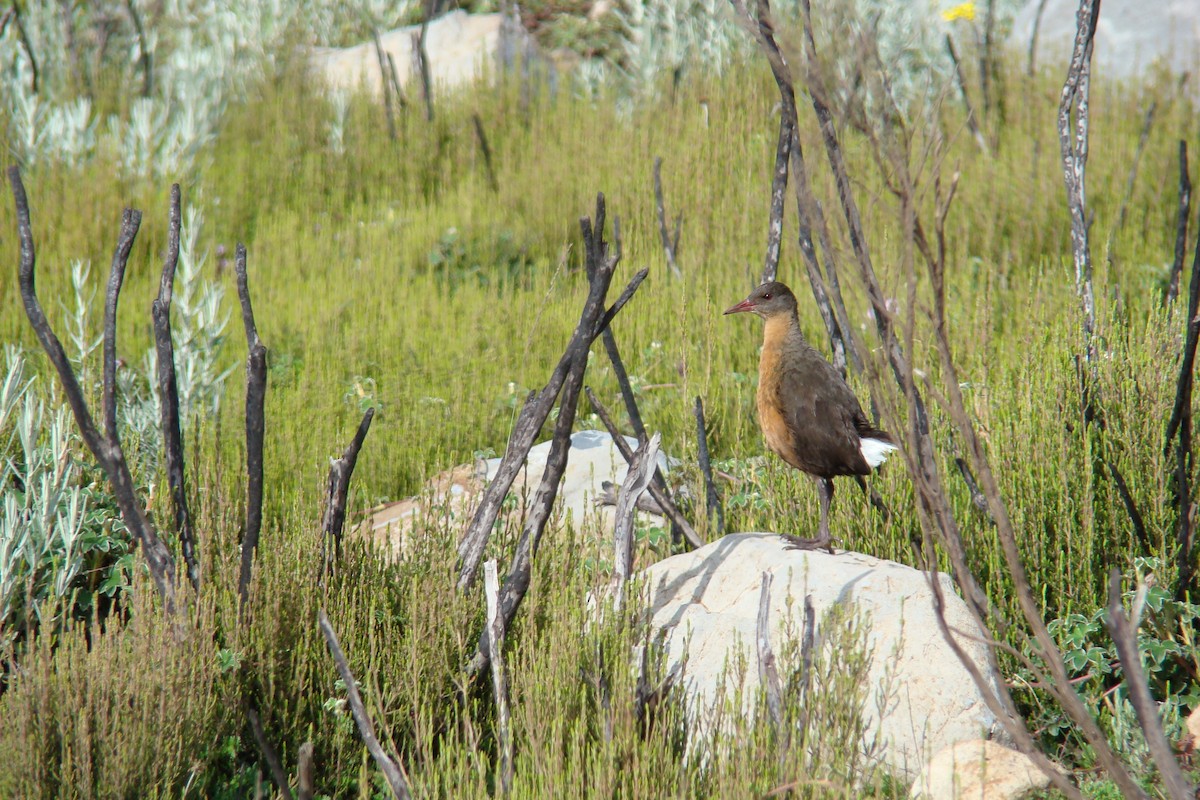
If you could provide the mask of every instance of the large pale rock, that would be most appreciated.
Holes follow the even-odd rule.
[[[414,526],[433,515],[442,521],[457,526],[465,525],[472,516],[480,498],[480,492],[497,474],[501,458],[492,458],[473,465],[462,465],[442,473],[430,480],[418,496],[384,505],[370,511],[359,529],[362,534],[372,537],[389,554],[397,556],[403,551]],[[567,463],[560,485],[554,513],[548,524],[553,528],[570,521],[577,529],[587,524],[604,531],[612,531],[615,511],[611,505],[597,505],[597,500],[605,496],[603,483],[621,484],[629,468],[609,434],[598,431],[580,431],[572,434]],[[552,443],[547,441],[532,448],[523,468],[514,481],[509,495],[517,499],[509,514],[520,516],[523,497],[531,499],[541,480]],[[660,451],[658,463],[665,476],[669,469],[669,460]],[[625,436],[631,449],[638,450],[638,440]],[[661,518],[645,514],[646,521],[661,524]]]
[[[1200,63],[1200,3],[1195,0],[1157,0],[1153,4],[1140,0],[1105,0],[1101,5],[1095,39],[1093,61],[1096,73],[1109,78],[1133,78],[1146,74],[1155,64],[1164,66],[1178,74],[1192,72],[1191,95],[1200,99],[1200,84],[1193,78]],[[1076,16],[1079,0],[1047,0],[1039,29],[1037,51],[1038,64],[1046,64],[1061,61],[1064,75],[1076,30]],[[1010,41],[1013,47],[1023,54],[1028,48],[1037,14],[1039,0],[1029,0],[1014,19]]]
[[[877,735],[885,748],[884,763],[893,772],[911,781],[932,755],[955,742],[991,736],[999,728],[970,676],[944,640],[936,621],[931,590],[924,573],[903,565],[852,552],[825,553],[788,550],[777,534],[742,533],[728,535],[698,550],[662,560],[642,572],[654,628],[664,630],[669,670],[686,656],[685,681],[694,714],[704,714],[720,696],[733,696],[736,676],[724,668],[735,647],[749,659],[744,678],[743,711],[748,714],[758,685],[756,622],[763,572],[774,575],[770,609],[770,632],[774,653],[781,654],[786,617],[791,614],[792,630],[801,630],[805,595],[811,595],[818,621],[835,605],[853,603],[858,613],[869,617],[870,686],[863,710],[870,741]],[[978,630],[949,576],[938,574],[947,605],[946,620],[953,630]],[[993,683],[984,647],[976,640],[958,635],[958,643]],[[879,687],[890,686],[882,719],[876,712]]]
[[[912,797],[921,800],[1016,800],[1031,792],[1049,787],[1050,779],[1027,756],[993,741],[975,739],[956,743],[936,754],[914,783]]]
[[[425,36],[432,80],[437,88],[457,87],[474,81],[486,72],[495,73],[519,57],[532,57],[532,38],[517,24],[498,13],[471,15],[461,10],[456,10],[431,21]],[[330,87],[353,91],[362,85],[375,96],[381,96],[382,81],[378,54],[373,40],[345,48],[314,47],[310,54],[310,66]],[[417,74],[413,35],[420,33],[420,25],[394,29],[380,36],[381,49],[394,60],[398,79],[402,86],[409,84]],[[412,86],[419,87],[419,79]]]

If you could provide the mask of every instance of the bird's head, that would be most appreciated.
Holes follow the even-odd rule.
[[[753,290],[746,299],[726,310],[725,315],[744,312],[751,312],[766,320],[776,316],[795,313],[797,306],[796,298],[790,289],[785,285],[777,281],[772,281],[760,285]]]

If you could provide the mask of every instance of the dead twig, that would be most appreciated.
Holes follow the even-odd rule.
[[[1181,274],[1186,255],[1186,249],[1190,212],[1190,202],[1191,184],[1188,164],[1187,145],[1185,140],[1179,140],[1179,202],[1177,216],[1174,257],[1164,298],[1164,305],[1172,304],[1178,295]]]
[[[705,482],[706,507],[710,524],[715,525],[715,531],[718,536],[723,535],[725,530],[725,524],[723,508],[713,477],[706,430],[703,404],[700,396],[696,396],[694,403],[694,412],[697,428],[698,462]]]
[[[189,578],[194,590],[199,591],[200,574],[193,526],[187,502],[185,475],[185,464],[181,434],[180,406],[170,316],[173,287],[180,246],[181,212],[180,185],[174,184],[171,191],[167,252],[160,281],[159,293],[152,305],[152,313],[156,351],[156,369],[160,400],[160,423],[163,440],[167,475],[173,504],[175,527]]]
[[[655,472],[661,437],[660,433],[655,433],[646,445],[639,448],[630,464],[626,477],[619,491],[615,514],[614,539],[614,572],[612,584],[619,608],[623,597],[624,585],[632,575],[633,559],[633,532],[636,501],[647,489]]]
[[[324,541],[323,574],[328,575],[333,567],[333,561],[341,557],[342,537],[351,478],[363,443],[371,425],[375,411],[374,407],[367,409],[353,438],[341,457],[331,462],[326,500],[326,509],[323,522]]]
[[[298,754],[297,777],[297,800],[313,800],[315,792],[314,748],[311,741],[306,741],[300,746]]]
[[[653,166],[654,191],[656,203],[656,211],[661,241],[670,273],[676,277],[683,277],[676,261],[676,253],[682,221],[682,214],[677,216],[674,243],[669,234],[666,219],[665,205],[661,177],[661,171],[662,157],[656,157]]]
[[[143,74],[142,97],[147,98],[151,97],[154,91],[153,68],[153,56],[148,44],[144,27],[140,15],[137,10],[134,0],[126,0],[126,6],[137,37],[139,53],[139,64]]]
[[[283,797],[288,798],[291,794],[288,776],[274,747],[270,744],[257,709],[253,700],[247,700],[246,707],[246,715],[249,721],[252,733],[267,762],[268,770],[277,789]]]
[[[484,581],[486,604],[488,652],[490,657],[494,697],[497,709],[497,735],[500,745],[500,764],[501,797],[510,794],[513,778],[513,744],[510,724],[509,699],[503,649],[505,634],[505,626],[499,610],[499,587],[496,562],[493,558],[484,564]]]
[[[1175,401],[1164,439],[1164,454],[1168,454],[1177,433],[1179,441],[1175,445],[1176,469],[1176,488],[1179,506],[1177,536],[1179,546],[1176,594],[1181,597],[1191,589],[1195,574],[1195,561],[1193,557],[1195,534],[1192,524],[1191,474],[1192,470],[1192,400],[1194,381],[1194,369],[1197,346],[1200,341],[1200,237],[1195,248],[1189,292],[1185,342],[1181,358]]]
[[[238,243],[235,254],[235,265],[237,288],[248,346],[246,369],[245,425],[246,433],[247,494],[245,528],[241,546],[241,563],[238,586],[239,597],[244,604],[248,596],[254,557],[262,525],[263,487],[263,453],[265,429],[266,349],[258,335],[249,292],[245,245]]]
[[[433,0],[426,0],[420,31],[412,35],[412,48],[415,64],[421,81],[423,101],[425,105],[427,122],[433,122],[434,115],[431,68],[426,43],[428,28],[433,10]]]
[[[789,738],[785,725],[783,706],[783,691],[774,653],[770,641],[770,601],[773,573],[763,571],[761,579],[762,583],[757,618],[756,632],[757,648],[760,681],[764,688],[768,707],[776,734],[781,740],[777,746],[782,750],[786,750],[789,745]]]
[[[666,490],[666,485],[660,471],[655,472],[656,479],[650,484],[648,490],[651,496],[671,523],[678,527],[685,540],[694,548],[704,547],[704,542],[689,522],[684,517]],[[590,404],[609,432],[615,445],[627,464],[632,465],[635,454],[615,425],[608,410],[588,387],[585,391]]]
[[[376,735],[373,723],[364,706],[355,679],[324,608],[319,611],[319,624],[343,682],[346,686],[348,702],[358,729],[370,753],[387,780],[395,798],[399,800],[409,800],[411,793],[406,779],[398,762],[385,752]]]
[[[958,54],[954,46],[952,38],[948,33],[945,38],[947,50],[955,69],[956,80],[959,88],[960,95],[966,111],[966,120],[969,131],[983,154],[989,155],[989,149],[978,123],[969,95],[968,90]]]
[[[1120,571],[1114,567],[1110,573],[1108,593],[1108,618],[1106,622],[1118,654],[1126,688],[1160,777],[1174,800],[1193,800],[1197,795],[1196,789],[1185,777],[1162,728],[1157,704],[1151,696],[1142,664],[1135,626],[1126,615],[1121,602]]]
[[[117,433],[115,398],[116,351],[115,330],[117,303],[126,265],[141,219],[140,211],[125,209],[120,234],[113,258],[105,311],[103,386],[102,404],[107,434],[102,436],[92,417],[81,387],[59,340],[53,332],[36,294],[35,281],[36,259],[28,200],[18,167],[11,167],[8,173],[15,201],[20,250],[19,289],[26,313],[40,343],[57,371],[83,440],[106,473],[126,527],[141,547],[152,577],[169,613],[175,612],[176,578],[174,559],[145,515],[144,504],[137,502],[132,477]]]
[[[392,97],[392,75],[390,70],[394,68],[394,64],[389,53],[384,50],[378,29],[372,27],[373,42],[380,74],[381,90],[383,96],[386,120],[388,125],[389,138],[394,142],[398,139],[398,135]]]
[[[493,167],[491,151],[483,127],[481,119],[476,112],[472,117],[477,138],[484,161],[490,189],[494,193],[499,193],[499,185]]]

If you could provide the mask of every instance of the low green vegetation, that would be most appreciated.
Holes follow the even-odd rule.
[[[378,410],[353,479],[354,510],[414,494],[429,477],[487,451],[502,453],[520,400],[544,383],[568,340],[586,292],[578,222],[603,190],[625,254],[615,284],[647,265],[651,275],[613,325],[647,423],[700,497],[692,400],[704,398],[714,459],[735,481],[721,484],[729,531],[813,532],[818,500],[808,481],[765,453],[753,414],[760,326],[720,315],[757,280],[765,242],[779,93],[758,60],[715,78],[691,73],[655,107],[631,107],[536,83],[528,95],[514,82],[440,98],[431,124],[411,105],[391,140],[383,111],[366,97],[352,98],[333,146],[334,107],[297,65],[284,65],[228,111],[219,133],[187,173],[156,181],[122,170],[116,151],[77,167],[40,162],[24,170],[38,249],[38,291],[60,337],[86,317],[79,343],[98,336],[102,288],[123,205],[146,212],[122,295],[117,350],[130,377],[125,405],[154,409],[141,358],[152,345],[149,311],[165,247],[169,179],[182,183],[185,209],[199,210],[191,244],[198,269],[192,312],[197,393],[184,437],[204,582],[199,597],[189,599],[190,635],[178,639],[115,515],[101,475],[58,410],[65,401],[20,307],[13,202],[0,202],[0,337],[23,363],[16,383],[45,407],[41,433],[23,434],[18,413],[0,416],[5,498],[33,505],[29,475],[55,473],[39,454],[65,436],[70,479],[53,498],[54,513],[70,515],[71,493],[88,496],[80,549],[67,560],[48,545],[1,597],[0,640],[5,667],[0,715],[0,797],[247,797],[267,775],[245,717],[251,701],[288,770],[302,742],[314,742],[318,793],[330,797],[383,797],[387,786],[363,747],[315,620],[327,608],[385,745],[397,753],[419,797],[471,797],[498,794],[496,723],[488,685],[468,685],[460,673],[482,630],[483,593],[455,591],[457,530],[442,524],[418,531],[404,560],[387,564],[362,537],[351,537],[335,575],[322,584],[320,525],[328,458],[342,451],[366,407]],[[1197,130],[1197,110],[1174,94],[1174,83],[1094,86],[1088,186],[1101,348],[1094,385],[1103,397],[1105,427],[1086,425],[1075,356],[1084,351],[1054,122],[1061,75],[1027,77],[1012,70],[1003,82],[1006,113],[989,156],[979,152],[952,97],[932,115],[951,135],[944,163],[962,175],[948,226],[947,319],[964,390],[1013,517],[1032,582],[1087,694],[1128,759],[1145,761],[1128,704],[1116,695],[1112,655],[1099,617],[1110,567],[1174,577],[1177,499],[1163,436],[1174,399],[1185,307],[1161,302],[1175,242],[1177,139]],[[903,796],[855,745],[862,721],[845,711],[860,692],[861,628],[848,624],[826,640],[804,728],[817,746],[781,757],[768,725],[731,717],[689,754],[679,694],[668,692],[652,719],[638,718],[629,650],[646,636],[634,619],[588,625],[585,595],[608,577],[609,532],[569,529],[548,534],[536,559],[533,585],[508,640],[516,758],[513,797],[757,797],[786,784],[800,797]],[[243,342],[234,302],[232,252],[245,242],[256,317],[268,354],[265,522],[249,604],[240,618],[235,588],[244,502]],[[915,565],[920,526],[908,477],[898,459],[871,480],[892,512],[885,519],[849,481],[834,502],[832,526],[840,546]],[[1146,602],[1153,692],[1170,710],[1170,732],[1197,705],[1195,606],[1155,595]],[[878,273],[903,314],[908,291],[898,214],[862,141],[843,133]],[[935,407],[931,417],[973,567],[998,608],[1019,619],[993,531],[954,470],[954,429]],[[123,428],[139,488],[162,531],[170,531],[169,497],[152,436],[130,415]],[[1051,753],[1069,766],[1091,767],[1085,751],[1033,691],[1020,695]],[[660,155],[668,214],[683,213],[679,280],[668,275],[655,217],[651,167]],[[827,344],[799,259],[790,204],[780,276],[797,290],[809,339]],[[802,106],[802,139],[828,218],[841,230],[815,124]],[[877,343],[840,234],[846,301],[864,347]],[[1146,528],[1140,542],[1112,479],[1095,468],[1098,448],[1121,469]],[[595,348],[586,381],[612,409],[620,408],[616,381],[601,348]],[[1160,102],[1130,195],[1125,189],[1146,103]],[[917,369],[937,373],[933,341],[919,325],[913,350]],[[478,114],[488,138],[499,191],[491,190],[471,115]],[[89,399],[98,406],[98,350],[79,355]],[[489,553],[506,564],[516,533],[500,530]],[[664,552],[662,532],[642,531],[639,548]],[[73,261],[91,262],[90,283],[72,285]],[[582,408],[578,427],[600,425]]]

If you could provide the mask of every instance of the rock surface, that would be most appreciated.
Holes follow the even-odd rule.
[[[1028,793],[1049,787],[1050,779],[1026,755],[992,741],[978,739],[959,742],[937,753],[912,786],[912,798],[924,800],[1017,800]]]
[[[805,594],[812,596],[819,631],[825,613],[838,604],[851,603],[870,619],[870,688],[863,712],[868,721],[868,740],[878,734],[885,748],[883,760],[889,770],[911,781],[932,755],[957,742],[993,736],[1000,728],[969,675],[944,640],[936,621],[931,590],[924,573],[903,565],[852,552],[825,553],[788,550],[777,534],[731,534],[698,550],[662,560],[642,572],[654,628],[664,630],[669,670],[687,654],[684,682],[693,704],[691,713],[704,713],[724,691],[733,692],[735,677],[724,669],[734,648],[740,648],[747,659],[743,710],[747,713],[758,685],[756,622],[763,572],[771,572],[774,580],[770,608],[772,650],[779,656],[784,643],[782,630],[789,614],[795,631],[801,629]],[[940,579],[947,605],[946,620],[953,630],[978,630],[948,576],[941,574]],[[985,648],[975,640],[960,636],[957,641],[986,676],[989,672]],[[891,686],[882,720],[876,710],[877,686]]]
[[[518,53],[526,55],[532,52],[532,40],[520,25],[507,22],[500,13],[471,15],[459,9],[432,20],[428,26],[425,49],[428,54],[434,88],[457,87],[472,82],[488,71],[493,72],[514,61]],[[344,48],[312,47],[309,60],[313,71],[332,87],[352,91],[362,85],[376,97],[381,96],[382,81],[378,54],[373,40],[356,46]],[[396,29],[380,35],[381,49],[394,60],[398,80],[403,87],[417,77],[413,87],[419,86],[413,36],[420,33],[420,25]]]
[[[1096,73],[1107,78],[1130,78],[1145,74],[1156,62],[1160,62],[1177,74],[1191,72],[1190,91],[1192,97],[1200,99],[1200,82],[1194,78],[1200,63],[1200,3],[1195,0],[1159,0],[1153,4],[1140,0],[1103,0],[1097,25],[1093,61]],[[1038,35],[1037,60],[1042,65],[1061,62],[1064,74],[1075,34],[1078,0],[1047,0]],[[1027,51],[1037,13],[1038,0],[1030,0],[1015,17],[1009,43],[1023,53]]]
[[[414,525],[424,512],[434,514],[444,521],[460,526],[468,523],[476,507],[480,492],[496,475],[501,459],[494,458],[472,465],[461,465],[432,478],[417,496],[384,505],[370,511],[359,529],[360,533],[370,536],[387,552],[394,556],[403,551]],[[606,494],[602,487],[605,481],[619,485],[625,478],[628,467],[609,434],[598,431],[579,431],[572,435],[567,464],[560,487],[554,515],[548,523],[552,528],[565,524],[568,518],[577,528],[589,521],[599,526],[601,530],[612,532],[615,511],[608,505],[597,507],[596,500]],[[551,441],[532,447],[525,469],[518,473],[509,495],[519,499],[510,514],[520,515],[522,496],[535,492],[544,472]],[[660,451],[658,463],[665,476],[669,468],[669,460]],[[645,514],[646,521],[661,525],[662,519]],[[635,438],[625,437],[631,448],[636,451],[638,444]]]

